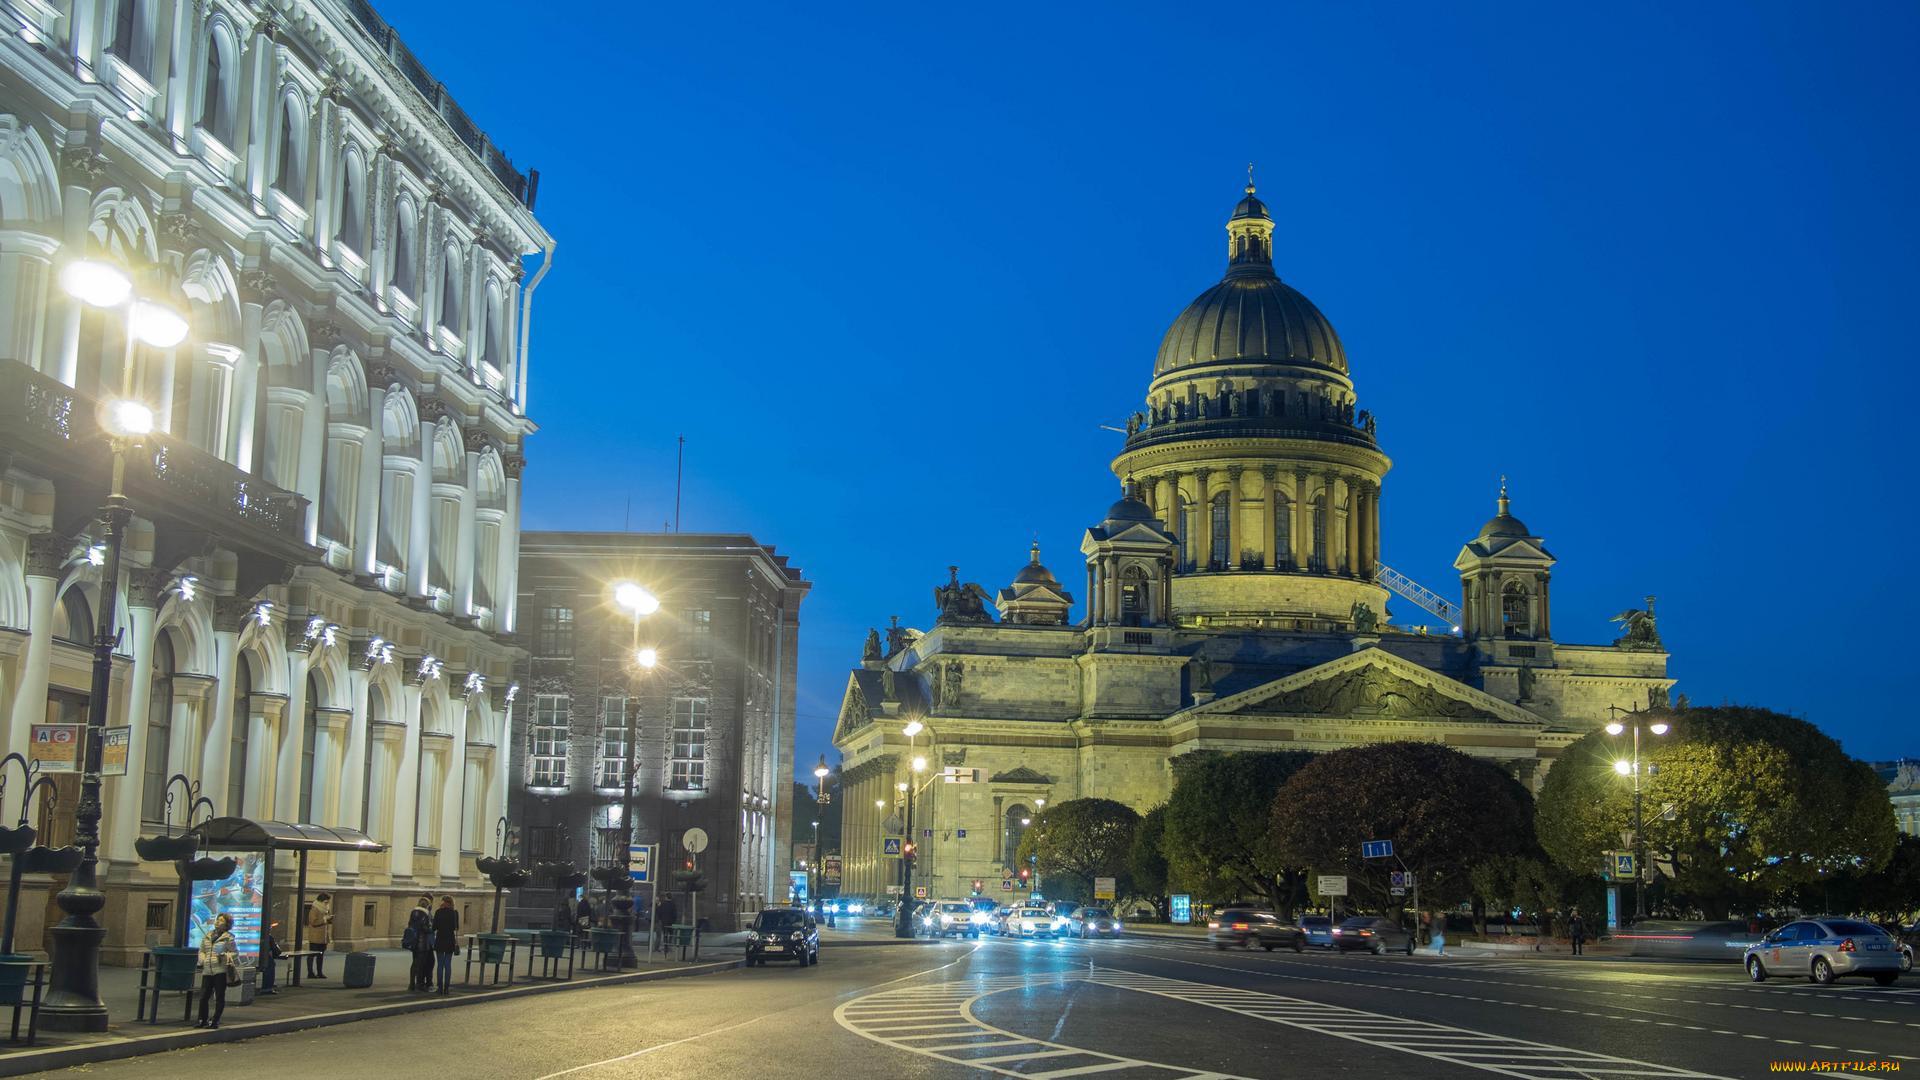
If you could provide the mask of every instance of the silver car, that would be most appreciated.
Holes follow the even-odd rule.
[[[1880,985],[1891,985],[1900,975],[1902,963],[1899,948],[1894,939],[1878,927],[1862,921],[1846,919],[1803,919],[1782,926],[1747,948],[1743,959],[1750,979],[1758,983],[1775,974],[1785,977],[1804,975],[1816,983],[1827,984],[1842,976],[1857,975],[1870,976]]]

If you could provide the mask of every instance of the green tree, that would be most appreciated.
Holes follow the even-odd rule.
[[[1144,815],[1135,831],[1128,859],[1128,871],[1135,894],[1149,898],[1154,902],[1156,911],[1164,911],[1164,902],[1169,893],[1168,882],[1168,861],[1163,851],[1167,806],[1163,803]]]
[[[1174,760],[1175,784],[1167,805],[1163,845],[1172,884],[1213,899],[1265,897],[1275,908],[1290,914],[1303,890],[1304,863],[1290,865],[1276,855],[1270,840],[1270,822],[1274,799],[1287,780],[1316,756],[1308,751],[1232,752],[1199,751]]]
[[[1270,814],[1272,846],[1282,859],[1324,871],[1346,870],[1357,895],[1387,903],[1386,873],[1403,866],[1417,875],[1423,903],[1447,906],[1473,899],[1472,870],[1485,862],[1529,856],[1534,850],[1532,800],[1525,788],[1498,766],[1434,743],[1384,741],[1325,753],[1298,771],[1280,791]],[[1390,863],[1362,860],[1361,846],[1371,840],[1392,840],[1397,859]],[[1509,890],[1512,876],[1509,871],[1500,890]]]
[[[1104,798],[1081,798],[1049,806],[1024,833],[1016,857],[1023,862],[1031,858],[1048,895],[1087,903],[1093,896],[1096,877],[1114,877],[1121,893],[1127,892],[1128,863],[1141,815],[1122,803]]]
[[[1844,872],[1867,873],[1887,864],[1897,832],[1884,788],[1869,766],[1848,757],[1835,741],[1804,720],[1759,708],[1726,706],[1695,708],[1658,717],[1673,725],[1665,736],[1641,736],[1644,838],[1654,865],[1671,869],[1671,900],[1717,918],[1755,907]],[[1601,865],[1604,852],[1630,846],[1632,782],[1614,767],[1631,753],[1630,737],[1608,735],[1602,729],[1580,739],[1564,750],[1542,784],[1539,802],[1538,836],[1548,855],[1571,871],[1586,873]]]

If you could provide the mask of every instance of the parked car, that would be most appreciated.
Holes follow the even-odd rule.
[[[1271,952],[1278,947],[1286,947],[1298,952],[1304,951],[1305,935],[1301,929],[1284,923],[1273,912],[1244,908],[1226,908],[1209,918],[1207,939],[1220,951],[1232,946],[1248,948],[1257,946]]]
[[[1068,918],[1066,932],[1069,936],[1084,939],[1095,937],[1118,937],[1122,930],[1121,920],[1106,909],[1094,907],[1079,907]]]
[[[759,911],[750,927],[745,946],[747,967],[764,966],[769,959],[793,959],[802,967],[818,964],[819,938],[816,922],[810,913],[798,907],[770,907]]]
[[[1318,915],[1306,915],[1299,920],[1299,925],[1305,936],[1307,945],[1330,949],[1334,947],[1333,922],[1330,916]]]
[[[1035,905],[1017,907],[1006,919],[1010,935],[1024,937],[1056,937],[1065,929],[1066,920],[1056,915],[1046,907]]]
[[[1383,955],[1391,951],[1399,951],[1411,955],[1414,949],[1414,938],[1394,920],[1375,916],[1361,916],[1346,919],[1331,930],[1336,949],[1342,953],[1355,950],[1367,950],[1376,955]]]
[[[1758,983],[1773,975],[1790,976],[1805,975],[1815,983],[1828,984],[1842,976],[1863,975],[1884,986],[1896,982],[1903,968],[1899,942],[1880,928],[1864,921],[1845,919],[1801,919],[1773,931],[1745,951],[1744,962],[1750,979]]]

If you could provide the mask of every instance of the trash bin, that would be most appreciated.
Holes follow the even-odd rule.
[[[481,962],[488,964],[504,963],[508,946],[513,940],[512,935],[487,933],[475,936],[481,946]]]
[[[589,930],[589,943],[592,951],[602,957],[609,955],[619,955],[621,950],[622,930],[600,927],[596,927]]]
[[[197,950],[193,948],[173,946],[156,946],[151,949],[154,968],[154,989],[162,991],[189,991],[197,989]]]
[[[250,965],[241,965],[240,972],[241,983],[236,987],[230,988],[229,994],[238,993],[237,1005],[246,1006],[253,1004],[257,993],[259,972],[257,967]]]
[[[567,930],[548,930],[539,932],[540,957],[551,959],[567,957],[573,938],[572,932]]]
[[[16,1005],[22,1003],[27,978],[33,958],[24,954],[0,954],[0,1005]]]
[[[345,957],[341,986],[347,989],[358,989],[369,988],[373,985],[375,972],[375,956],[370,951],[349,952]]]

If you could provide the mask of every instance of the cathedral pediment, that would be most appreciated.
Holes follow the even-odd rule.
[[[857,677],[850,677],[837,720],[833,741],[837,743],[845,737],[873,723],[871,709]]]
[[[991,783],[1044,785],[1052,783],[1052,778],[1025,766],[1020,766],[1013,769],[994,774],[990,778]]]
[[[1191,709],[1187,714],[1281,716],[1307,716],[1512,723],[1543,727],[1544,721],[1523,709],[1378,648],[1371,648]]]

